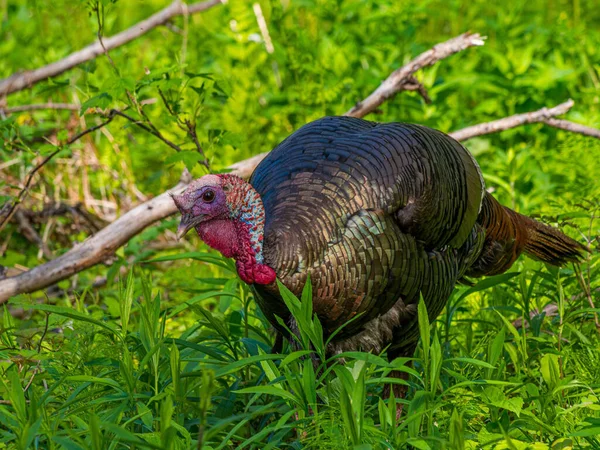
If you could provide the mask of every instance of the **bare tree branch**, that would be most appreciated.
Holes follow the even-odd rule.
[[[234,173],[245,179],[249,179],[251,175],[254,170],[263,159],[267,156],[269,152],[264,152],[257,155],[253,156],[249,158],[235,163],[228,167],[231,171],[231,173]]]
[[[455,140],[463,141],[471,138],[501,131],[527,124],[543,122],[555,116],[565,114],[574,104],[573,100],[569,100],[552,108],[543,108],[539,110],[522,114],[518,114],[501,119],[476,125],[459,130],[450,134]]]
[[[449,133],[450,136],[459,141],[464,141],[476,137],[505,130],[526,124],[537,123],[547,123],[555,127],[553,116],[565,114],[574,104],[573,100],[569,100],[552,108],[545,108],[535,111],[511,116],[494,121],[480,124],[465,128]],[[265,152],[254,156],[248,159],[232,164],[229,168],[244,178],[249,178],[256,167],[269,152]],[[600,138],[600,130],[595,129],[571,122],[561,120],[560,122],[566,122],[569,128],[564,129],[594,137]]]
[[[431,49],[421,54],[404,66],[395,71],[371,94],[364,100],[358,103],[344,115],[361,118],[374,111],[382,104],[402,90],[417,90],[423,95],[423,90],[414,88],[416,79],[412,76],[416,71],[424,67],[434,64],[440,60],[473,46],[480,46],[484,44],[483,38],[477,33],[470,33],[468,32],[444,42],[436,45]]]
[[[0,80],[0,97],[22,90],[44,80],[61,74],[85,62],[95,58],[105,52],[99,41],[94,43],[58,61],[37,69],[17,73],[5,79]],[[107,51],[123,45],[143,35],[149,31],[167,22],[173,18],[186,13],[191,14],[203,11],[222,3],[222,0],[212,0],[186,5],[179,0],[175,0],[167,7],[146,19],[119,33],[102,41]]]
[[[173,149],[178,152],[183,151],[180,147],[168,139],[164,137],[162,133],[152,125],[150,126],[145,125],[144,123],[130,116],[119,110],[111,110],[110,114],[118,115],[128,120],[145,131],[151,134],[159,139]]]
[[[477,33],[472,34],[467,32],[437,45],[413,59],[407,64],[393,72],[375,91],[343,115],[360,118],[374,111],[383,103],[401,91],[410,90],[417,90],[428,103],[431,101],[424,86],[414,77],[414,73],[421,68],[435,63],[471,46],[479,46],[484,44],[483,38]],[[229,168],[244,178],[249,178],[254,169],[269,152],[265,152],[242,161],[232,164]]]
[[[40,249],[44,257],[49,260],[53,258],[53,255],[48,246],[33,227],[31,223],[27,217],[20,211],[16,211],[15,216],[18,224],[19,230],[23,236],[31,242],[37,245]]]
[[[85,269],[100,263],[110,256],[120,247],[145,228],[155,222],[174,213],[174,205],[169,193],[164,193],[132,209],[114,222],[61,256],[57,258],[14,277],[6,278],[0,282],[0,305],[12,296],[24,292],[31,292],[41,289],[73,275]],[[173,188],[172,193],[178,193],[188,184],[183,181]]]
[[[600,130],[586,126],[566,120],[553,118],[544,119],[544,123],[550,126],[568,131],[600,139]]]

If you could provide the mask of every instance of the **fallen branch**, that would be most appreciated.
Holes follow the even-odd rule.
[[[4,303],[8,298],[19,293],[36,291],[65,279],[85,269],[100,263],[113,254],[116,250],[149,225],[174,213],[174,205],[169,193],[166,192],[134,208],[106,227],[93,236],[78,244],[74,248],[57,258],[21,274],[0,281],[0,304]],[[191,180],[189,174],[170,191],[174,193],[180,193]]]
[[[58,61],[34,70],[17,73],[5,79],[0,80],[0,97],[22,90],[44,80],[61,74],[104,53],[104,50],[100,42],[96,42]],[[174,17],[186,14],[192,14],[200,12],[222,3],[222,0],[212,0],[186,5],[179,0],[175,0],[167,7],[146,19],[119,33],[103,40],[104,47],[108,50],[121,46],[139,37],[151,30],[166,23]]]
[[[569,121],[561,119],[552,118],[548,118],[543,122],[550,126],[568,131],[600,139],[600,130]]]
[[[484,44],[483,38],[477,33],[470,33],[468,32],[444,42],[436,45],[431,49],[421,54],[404,66],[395,71],[371,94],[365,99],[357,104],[344,115],[361,118],[374,111],[382,104],[402,90],[416,90],[420,92],[426,100],[429,98],[424,92],[424,87],[412,76],[416,71],[424,67],[432,65],[440,60],[473,46],[480,46]]]
[[[57,150],[49,155],[39,164],[32,169],[27,176],[25,184],[17,196],[16,200],[8,207],[5,205],[0,212],[0,232],[10,220],[15,212],[18,206],[26,197],[34,175],[44,166],[61,151],[64,145],[71,145],[82,137],[107,125],[117,116],[123,117],[137,126],[156,137],[173,149],[178,152],[182,151],[181,147],[164,137],[162,133],[154,127],[145,125],[144,123],[124,113],[123,110],[112,109],[107,113],[103,114],[106,120],[79,133],[68,140],[65,144],[57,146]],[[208,163],[206,159],[201,163],[208,168]],[[194,127],[194,134],[195,142],[198,142],[196,137]]]
[[[455,139],[462,141],[475,137],[510,129],[522,125],[534,123],[544,122],[556,116],[565,114],[574,104],[573,100],[569,100],[552,108],[543,108],[536,111],[510,116],[505,118],[468,127],[449,134]]]
[[[472,46],[481,46],[485,42],[479,33],[471,33],[467,32],[442,43],[436,45],[431,49],[421,54],[402,67],[393,72],[375,91],[344,114],[351,117],[362,118],[375,110],[386,101],[402,91],[418,91],[427,103],[431,101],[424,86],[414,77],[414,73],[422,67],[429,66],[458,52]],[[233,164],[228,168],[237,173],[243,178],[249,178],[255,168],[269,152],[265,152]]]
[[[46,242],[42,239],[34,228],[29,220],[22,211],[17,211],[15,215],[18,225],[20,233],[28,240],[39,247],[44,257],[49,260],[54,256],[50,250]]]

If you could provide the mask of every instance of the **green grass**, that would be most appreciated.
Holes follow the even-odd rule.
[[[2,341],[3,376],[0,392],[5,401],[0,405],[1,439],[9,448],[215,448],[455,448],[600,448],[600,340],[593,321],[598,309],[590,308],[584,295],[571,300],[571,292],[581,292],[577,273],[570,268],[558,271],[527,262],[508,274],[488,278],[474,286],[458,288],[442,316],[430,327],[423,302],[419,305],[421,342],[411,367],[405,357],[388,364],[386,357],[353,351],[326,359],[324,338],[319,321],[312,316],[309,285],[299,300],[283,287],[284,298],[300,328],[296,352],[287,347],[281,355],[268,353],[271,343],[267,323],[254,308],[247,288],[236,281],[213,292],[191,296],[184,305],[161,309],[161,293],[140,269],[133,270],[118,292],[120,311],[113,315],[79,297],[75,306],[19,303],[24,308],[33,309],[47,318],[44,326],[17,332],[9,314],[4,314]],[[382,400],[382,387],[391,369],[410,373],[408,398]],[[555,301],[562,316],[533,315],[525,331],[515,327],[511,320],[528,316],[531,309]],[[180,332],[176,317],[193,316],[192,325]],[[404,402],[405,415],[397,423],[395,402]],[[592,270],[598,265],[598,256],[589,264]],[[227,307],[218,300],[231,299]]]
[[[16,297],[0,311],[0,449],[158,448],[463,449],[600,449],[600,335],[595,323],[600,303],[600,256],[598,249],[600,198],[600,141],[535,124],[465,142],[482,167],[487,186],[503,204],[556,225],[594,250],[582,266],[557,269],[521,258],[507,274],[481,280],[474,286],[458,286],[443,313],[432,324],[420,323],[422,339],[413,361],[388,362],[385,355],[352,353],[326,359],[320,326],[310,313],[309,292],[299,300],[285,296],[300,326],[299,351],[285,347],[282,355],[271,355],[272,334],[246,286],[237,279],[232,262],[206,250],[194,237],[172,248],[177,218],[166,219],[134,238],[108,261],[57,284],[60,289]],[[446,131],[575,99],[575,106],[565,118],[596,127],[600,127],[600,12],[594,0],[530,0],[508,6],[487,1],[305,0],[259,0],[276,52],[266,52],[250,1],[231,0],[205,13],[175,20],[175,29],[160,28],[110,53],[117,70],[103,57],[8,98],[8,106],[44,102],[76,102],[100,108],[125,107],[139,119],[125,89],[133,90],[139,101],[165,95],[169,107],[198,122],[198,136],[214,170],[272,147],[305,122],[330,114],[340,114],[374,90],[390,72],[433,45],[470,29],[488,36],[485,46],[460,53],[417,73],[434,102],[429,106],[413,91],[388,100],[370,120],[416,122]],[[50,200],[81,206],[100,220],[110,221],[141,200],[138,194],[155,195],[174,185],[186,165],[196,177],[204,173],[193,148],[160,100],[143,108],[163,135],[185,147],[179,155],[151,136],[119,119],[74,145],[66,146],[37,176],[23,207],[36,213]],[[91,2],[10,0],[0,2],[0,77],[55,61],[93,41],[98,29]],[[101,120],[93,109],[79,112],[51,111],[27,112],[0,119],[0,203],[13,199],[27,172],[60,141]],[[56,257],[93,232],[79,217],[67,215],[32,223]],[[169,0],[127,1],[105,1],[104,35],[115,34],[169,4]],[[0,235],[0,264],[14,271],[44,263],[45,259],[11,222]],[[391,369],[410,372],[406,399],[380,399]],[[404,402],[403,420],[395,421],[395,403]],[[93,287],[97,276],[107,279],[103,288]],[[534,313],[552,304],[556,314]]]

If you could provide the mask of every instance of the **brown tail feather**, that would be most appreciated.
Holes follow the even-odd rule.
[[[521,220],[527,231],[527,237],[524,247],[524,251],[529,255],[535,258],[554,265],[561,266],[571,262],[579,262],[585,255],[589,249],[575,240],[562,233],[557,229],[539,222],[523,215],[519,214]]]
[[[560,266],[570,262],[578,262],[583,258],[588,248],[554,228],[523,215],[501,205],[490,194],[486,193],[483,199],[482,207],[478,219],[478,223],[483,229],[485,233],[485,240],[481,254],[467,273],[470,276],[492,275],[504,272],[509,269],[514,262],[523,251],[534,258],[551,264]]]

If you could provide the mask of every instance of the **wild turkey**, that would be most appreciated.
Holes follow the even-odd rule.
[[[354,349],[379,353],[388,345],[388,359],[413,354],[418,340],[417,304],[422,293],[431,320],[441,312],[457,281],[466,276],[475,277],[505,272],[523,251],[540,260],[557,265],[578,261],[586,248],[557,230],[502,206],[485,189],[480,168],[469,152],[459,143],[443,133],[423,126],[399,123],[376,123],[348,117],[326,117],[303,126],[277,146],[257,167],[248,183],[233,175],[207,175],[192,182],[183,194],[173,198],[183,216],[178,231],[180,237],[193,227],[203,241],[226,256],[235,258],[239,276],[252,287],[261,310],[281,335],[286,333],[274,317],[279,316],[295,330],[295,323],[280,297],[275,281],[276,277],[295,294],[300,294],[309,273],[313,286],[313,310],[321,320],[325,333],[331,333],[351,319],[328,347],[330,354]]]

